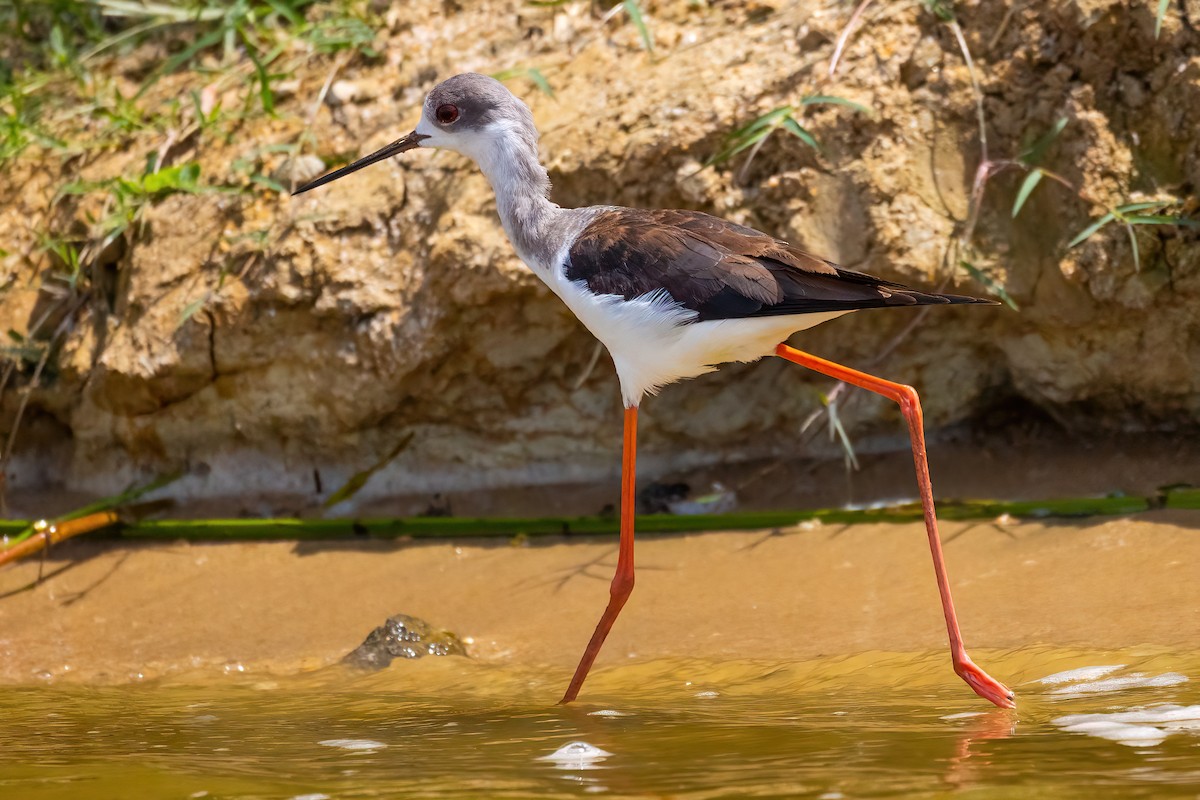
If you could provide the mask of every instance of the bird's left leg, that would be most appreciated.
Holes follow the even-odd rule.
[[[637,406],[625,408],[624,423],[620,520],[620,539],[616,572],[610,587],[610,599],[560,703],[568,703],[574,701],[616,619],[632,591],[634,584],[634,531]]]
[[[1013,692],[973,663],[964,647],[954,608],[940,540],[925,444],[921,406],[916,392],[912,387],[884,380],[780,344],[774,352],[780,357],[828,376],[860,387],[889,398],[898,403],[908,425],[928,538],[950,642],[954,670],[979,695],[1001,707],[1014,707]]]

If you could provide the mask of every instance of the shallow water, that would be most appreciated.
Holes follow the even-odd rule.
[[[567,676],[449,658],[397,663],[383,673],[360,675],[339,668],[288,678],[232,673],[226,682],[165,682],[101,688],[54,684],[4,689],[0,698],[0,796],[16,798],[175,798],[578,797],[861,797],[1196,797],[1200,783],[1200,655],[1157,651],[1091,652],[1030,649],[1010,653],[977,652],[977,660],[1018,690],[1018,711],[1002,711],[974,698],[950,671],[943,654],[866,654],[798,663],[653,661],[600,670],[587,684],[581,702],[567,708],[553,705]],[[1140,710],[1139,716],[1080,717]]]

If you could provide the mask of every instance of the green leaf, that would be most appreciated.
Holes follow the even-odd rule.
[[[809,131],[802,126],[792,117],[789,116],[782,121],[782,127],[790,133],[800,139],[818,152],[823,152],[823,150]]]
[[[799,103],[803,106],[822,104],[828,104],[846,106],[866,115],[871,116],[873,112],[869,108],[861,104],[839,96],[816,95],[803,98]]]
[[[504,81],[519,77],[527,78],[542,92],[553,99],[555,95],[551,86],[541,71],[536,68],[515,67],[490,74],[495,80]]]
[[[275,106],[274,93],[271,87],[271,78],[262,59],[258,57],[254,47],[243,31],[240,36],[246,46],[245,51],[254,68],[257,81],[259,85],[259,97],[264,112],[270,116],[275,116]]]
[[[304,20],[302,16],[298,14],[294,8],[287,3],[280,0],[266,0],[267,4],[278,14],[288,20],[288,22],[294,26],[299,26],[303,24]]]
[[[1004,286],[989,275],[972,264],[964,260],[960,260],[959,264],[977,281],[983,285],[995,296],[1015,311],[1019,311],[1019,307],[1007,292]]]
[[[1041,169],[1033,169],[1026,177],[1019,190],[1012,211],[1012,217],[1016,218],[1024,204],[1043,176]]]
[[[1091,224],[1073,238],[1067,245],[1068,250],[1080,244],[1089,238],[1105,225],[1113,220],[1116,216],[1113,212],[1109,212]]]
[[[952,21],[955,17],[953,4],[953,0],[922,0],[922,4],[941,21],[946,22]]]
[[[194,192],[198,189],[197,182],[200,172],[200,164],[194,161],[184,164],[166,168],[146,175],[142,180],[140,188],[133,185],[135,189],[139,188],[143,193],[151,195],[178,191],[189,192]]]
[[[553,99],[556,97],[550,84],[541,71],[536,68],[531,68],[527,70],[527,77],[545,94]]]
[[[735,139],[745,135],[767,127],[774,127],[778,125],[780,120],[785,117],[790,115],[794,109],[791,105],[786,105],[777,108],[757,118],[741,128],[737,129],[730,135],[730,139]]]
[[[163,75],[172,73],[191,60],[200,52],[224,40],[224,30],[218,29],[199,38],[189,46],[166,61],[153,71],[134,96],[139,98],[157,82]]]
[[[742,138],[723,151],[723,158],[729,158],[749,148],[768,136],[773,129],[761,129],[751,134]]]
[[[57,191],[58,195],[83,195],[99,187],[94,183],[77,180],[69,182],[59,187]]]
[[[1172,205],[1172,201],[1151,201],[1147,202],[1140,202],[1127,204],[1116,207],[1115,212],[1119,215],[1134,211],[1146,210],[1153,208],[1161,208]]]
[[[1171,0],[1159,0],[1156,12],[1155,25],[1155,39],[1159,38],[1162,25]]]
[[[1182,217],[1166,215],[1131,215],[1125,217],[1124,221],[1130,224],[1137,225],[1169,225],[1184,226],[1196,229],[1200,229],[1200,222]]]
[[[211,298],[211,292],[206,292],[201,297],[186,306],[181,313],[176,326],[176,330],[183,327]]]
[[[289,194],[289,190],[278,182],[267,176],[260,173],[255,173],[250,175],[249,179],[252,182],[265,187],[273,191],[283,194]]]
[[[1038,139],[1026,150],[1017,159],[1028,166],[1032,166],[1040,162],[1049,148],[1065,128],[1069,121],[1067,117],[1060,117],[1048,132]]]
[[[648,53],[653,54],[654,50],[652,37],[644,19],[639,3],[635,0],[623,0],[623,6],[630,19],[638,31],[642,40],[644,46]]]

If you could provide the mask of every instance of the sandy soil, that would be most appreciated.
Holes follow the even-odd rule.
[[[58,547],[44,565],[45,579],[35,584],[39,563],[21,563],[0,573],[0,683],[19,684],[62,679],[117,683],[182,672],[216,677],[230,670],[288,674],[337,661],[388,615],[405,612],[468,637],[473,657],[498,663],[547,665],[567,678],[605,602],[615,554],[614,540],[555,540],[518,547],[503,542],[150,545],[76,541]],[[639,584],[598,664],[602,667],[628,660],[680,656],[794,659],[870,650],[919,651],[944,647],[944,633],[922,528],[916,525],[863,526],[642,538],[638,549]],[[1143,645],[1194,647],[1200,643],[1199,513],[1158,511],[1131,518],[1041,522],[946,524],[943,535],[966,640],[974,648],[1015,648],[1037,644],[1113,648]]]

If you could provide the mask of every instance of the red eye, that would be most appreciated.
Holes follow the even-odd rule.
[[[454,104],[443,104],[438,107],[435,112],[437,121],[442,124],[450,124],[456,121],[459,117],[459,110]]]

